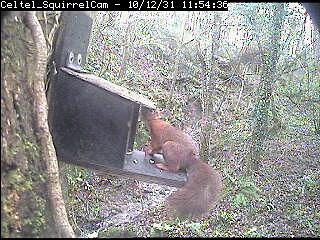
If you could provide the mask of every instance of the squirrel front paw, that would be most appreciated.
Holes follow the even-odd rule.
[[[153,153],[152,152],[152,148],[150,147],[151,146],[146,144],[143,149],[143,152],[144,150],[146,157],[148,155],[152,155]]]

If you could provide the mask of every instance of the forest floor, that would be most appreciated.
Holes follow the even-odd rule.
[[[241,173],[223,171],[225,187],[223,195],[217,207],[210,212],[207,216],[200,219],[190,220],[171,219],[167,217],[163,204],[165,200],[175,189],[167,186],[146,183],[133,180],[126,180],[114,177],[102,176],[87,170],[79,170],[69,183],[69,201],[67,205],[71,222],[77,234],[83,237],[149,237],[156,236],[163,237],[167,236],[174,237],[302,237],[320,237],[320,140],[315,138],[303,136],[304,137],[292,139],[271,140],[266,144],[269,154],[263,160],[258,174],[253,178],[244,177]],[[224,160],[226,164],[232,162],[234,157]]]

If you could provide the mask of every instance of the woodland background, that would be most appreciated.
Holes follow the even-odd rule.
[[[206,217],[192,221],[167,219],[162,203],[174,188],[113,177],[59,162],[61,179],[68,216],[76,235],[86,237],[178,236],[235,237],[269,237],[308,236],[315,237],[320,235],[320,62],[320,45],[319,32],[312,23],[304,8],[296,3],[242,3],[229,5],[229,12],[93,12],[94,22],[88,52],[86,70],[143,95],[155,102],[165,113],[166,119],[192,136],[200,145],[202,159],[222,172],[225,188],[219,205]],[[33,94],[30,90],[31,83],[20,81],[30,74],[30,61],[26,60],[32,52],[32,46],[24,41],[16,40],[18,44],[10,45],[1,44],[1,156],[6,156],[1,162],[1,169],[5,167],[10,170],[1,171],[1,236],[45,236],[48,232],[48,218],[45,208],[46,198],[43,194],[41,162],[28,111]],[[52,30],[58,22],[58,13],[37,14],[47,37],[52,38]],[[140,121],[135,144],[135,149],[141,149],[148,139],[148,132]],[[28,34],[17,22],[14,29],[25,39]],[[17,36],[6,31],[7,43]],[[19,58],[13,66],[8,59],[18,54]],[[31,199],[28,207],[20,205],[26,199]],[[8,79],[4,85],[4,76]]]

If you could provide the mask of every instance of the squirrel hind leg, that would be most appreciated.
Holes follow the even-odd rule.
[[[164,143],[162,147],[163,155],[165,161],[167,166],[168,166],[168,170],[172,171],[176,171],[180,170],[181,166],[180,167],[181,160],[183,157],[183,153],[184,149],[182,148],[181,144],[177,143],[173,141],[168,141]]]
[[[157,168],[168,171],[170,171],[170,170],[167,164],[161,163],[156,163],[155,166],[156,164]]]

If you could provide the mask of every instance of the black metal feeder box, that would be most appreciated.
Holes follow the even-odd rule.
[[[64,24],[59,33],[55,47],[54,59],[56,68],[56,72],[51,78],[48,94],[49,110],[49,124],[58,160],[111,174],[174,186],[181,186],[185,183],[186,177],[185,173],[172,173],[159,170],[142,151],[134,150],[133,148],[139,115],[140,106],[155,109],[155,104],[144,97],[129,90],[82,70],[81,65],[85,59],[91,28],[92,21],[88,14],[81,12],[63,12]],[[81,27],[79,31],[79,23],[81,23]]]

